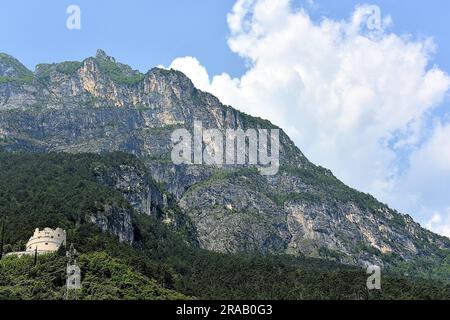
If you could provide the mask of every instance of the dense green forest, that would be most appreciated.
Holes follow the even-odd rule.
[[[101,155],[85,154],[18,154],[0,153],[0,220],[3,226],[3,252],[21,250],[35,228],[60,227],[67,230],[68,242],[74,245],[80,255],[76,258],[82,269],[82,289],[76,294],[79,299],[181,299],[185,298],[214,299],[450,299],[450,284],[435,280],[404,276],[404,272],[420,276],[426,275],[416,272],[414,264],[404,264],[395,272],[383,272],[382,290],[369,291],[366,287],[367,276],[365,270],[328,261],[316,259],[281,255],[221,254],[203,250],[190,243],[183,233],[176,233],[154,217],[136,213],[119,192],[100,184],[96,177],[95,168],[112,168],[118,164],[136,165],[137,159],[130,155],[119,153]],[[64,295],[66,257],[61,253],[39,256],[36,263],[32,257],[4,257],[0,262],[0,299],[62,299]],[[133,211],[134,241],[132,246],[118,241],[115,237],[102,232],[86,218],[90,213],[102,214],[106,203]],[[436,266],[444,275],[450,270],[450,261],[443,261],[442,265]]]
[[[189,299],[189,297],[164,288],[154,280],[137,272],[120,260],[113,258],[104,252],[93,252],[79,255],[77,261],[83,275],[83,286],[82,290],[69,291],[68,297],[84,300],[123,299]],[[55,253],[39,256],[35,264],[33,256],[16,257],[9,256],[2,259],[0,271],[0,300],[17,299],[34,299],[59,300],[66,297],[65,283],[66,279],[65,271],[67,260],[66,256]]]

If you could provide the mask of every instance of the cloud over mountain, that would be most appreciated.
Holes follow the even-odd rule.
[[[436,118],[433,113],[442,103],[450,87],[450,78],[446,72],[432,65],[432,55],[436,48],[432,38],[418,39],[389,32],[390,17],[383,17],[374,24],[373,7],[366,5],[356,7],[349,19],[340,21],[324,18],[320,21],[313,21],[305,9],[294,7],[290,1],[238,0],[227,17],[230,31],[229,48],[247,61],[248,69],[240,78],[232,78],[225,73],[211,77],[197,59],[189,57],[175,59],[170,67],[186,73],[200,89],[213,93],[223,101],[253,115],[267,118],[284,128],[297,144],[312,161],[332,169],[337,176],[354,187],[373,194],[397,208],[408,212],[424,223],[437,211],[443,216],[448,215],[448,199],[441,190],[450,190],[447,155],[450,149],[447,124],[440,118]]]

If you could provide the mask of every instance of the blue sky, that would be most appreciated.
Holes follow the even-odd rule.
[[[228,50],[226,42],[227,31],[226,14],[233,5],[233,1],[207,1],[203,0],[189,1],[170,0],[158,1],[113,1],[103,0],[61,1],[48,0],[32,1],[21,0],[17,1],[0,1],[0,26],[1,50],[15,56],[30,68],[41,62],[51,62],[69,60],[80,60],[93,55],[97,48],[102,48],[109,54],[143,71],[160,64],[168,64],[175,58],[181,55],[195,55],[211,67],[212,72],[227,70],[239,71],[242,67],[242,61]],[[69,30],[65,27],[67,18],[66,9],[71,4],[80,5],[82,16],[82,30]]]
[[[181,56],[196,56],[211,74],[217,74],[225,71],[234,76],[240,75],[245,69],[245,62],[229,50],[226,40],[229,33],[226,17],[234,4],[233,0],[212,1],[208,0],[140,0],[128,1],[90,0],[66,1],[42,0],[36,1],[20,0],[10,1],[0,0],[0,50],[13,55],[31,69],[38,63],[71,60],[80,60],[93,55],[98,48],[144,72],[157,64],[167,65],[175,58]],[[450,22],[447,15],[450,10],[450,2],[446,0],[431,0],[426,2],[409,0],[368,1],[380,6],[384,14],[389,14],[396,18],[393,27],[393,32],[418,36],[434,36],[439,47],[434,62],[446,70],[450,70],[450,39],[448,33]],[[317,7],[310,11],[313,17],[320,20],[322,16],[340,19],[347,19],[355,5],[366,2],[351,0],[316,0]],[[71,31],[65,28],[66,17],[66,8],[71,4],[79,5],[82,11],[82,30]],[[295,1],[301,5],[304,1]]]
[[[0,51],[13,55],[31,69],[38,63],[80,60],[95,54],[96,49],[101,48],[118,60],[144,72],[155,66],[172,66],[186,73],[197,86],[218,96],[221,100],[246,112],[266,118],[282,126],[307,156],[314,162],[329,168],[347,184],[374,195],[395,208],[407,213],[432,230],[450,236],[450,136],[450,102],[448,93],[450,86],[450,36],[449,1],[378,0],[366,1],[344,0],[294,0],[287,6],[284,0],[254,0],[254,4],[245,13],[258,19],[244,21],[254,27],[257,20],[267,33],[258,37],[245,31],[241,24],[234,32],[226,18],[228,13],[237,18],[236,3],[251,0],[181,0],[147,1],[72,0],[0,1]],[[383,18],[391,17],[392,22],[383,32],[380,40],[367,39],[360,31],[349,36],[334,38],[320,22],[325,18],[344,28],[349,27],[351,17],[358,12],[355,8],[366,3],[380,7]],[[67,30],[66,25],[66,9],[71,3],[81,7],[81,30]],[[282,41],[279,34],[287,35],[292,43],[275,42],[276,46],[264,48],[271,41]],[[436,50],[429,52],[427,45],[431,37]],[[267,9],[269,3],[282,3],[279,7]],[[275,10],[282,19],[277,20],[270,10]],[[294,21],[300,29],[290,26],[286,21]],[[298,14],[300,7],[305,10],[306,16]],[[332,38],[336,41],[332,44],[326,42]],[[350,69],[346,62],[353,60]]]

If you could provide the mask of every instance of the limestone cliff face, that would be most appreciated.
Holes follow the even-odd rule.
[[[143,214],[150,215],[159,216],[163,213],[161,211],[167,207],[167,197],[154,185],[144,169],[138,166],[126,165],[121,165],[117,168],[110,168],[107,170],[104,168],[96,168],[97,179],[100,183],[120,191],[125,198],[131,205],[134,208]]]
[[[440,254],[442,249],[450,248],[450,240],[423,229],[408,216],[396,212],[368,195],[357,192],[338,181],[330,171],[311,164],[283,131],[280,136],[280,172],[274,176],[262,176],[248,167],[175,166],[170,160],[171,143],[170,136],[174,129],[183,127],[191,130],[196,119],[202,121],[204,128],[274,128],[268,121],[251,117],[221,103],[216,97],[196,89],[188,78],[180,72],[155,68],[143,75],[107,56],[102,50],[97,55],[80,62],[39,65],[34,72],[29,71],[15,59],[4,54],[0,54],[0,146],[7,151],[22,150],[34,152],[68,152],[73,153],[123,151],[135,155],[144,163],[143,167],[122,167],[113,172],[99,172],[99,181],[120,191],[136,211],[160,218],[173,228],[182,228],[184,223],[192,223],[197,243],[207,249],[224,252],[249,251],[300,254],[329,258],[353,264],[386,263],[393,259],[409,260],[419,256],[431,258]],[[128,242],[133,242],[131,222],[126,212],[119,212],[114,208],[106,208],[110,215],[92,218],[92,222]],[[163,210],[169,200],[182,212]]]
[[[117,237],[120,242],[124,242],[130,244],[132,244],[134,240],[134,230],[132,222],[132,213],[131,209],[127,209],[118,207],[113,205],[105,205],[105,206],[101,213],[97,212],[88,216],[89,222],[96,225],[104,232],[110,233],[112,235]]]

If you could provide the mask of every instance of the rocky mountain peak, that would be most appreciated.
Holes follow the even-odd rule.
[[[183,73],[179,71],[172,69],[152,68],[145,76],[146,80],[150,82],[154,82],[164,86],[169,87],[179,93],[192,94],[196,89],[194,85],[190,79]]]
[[[17,78],[29,76],[33,75],[32,74],[32,72],[25,67],[22,63],[15,58],[5,53],[0,53],[0,77]]]
[[[407,260],[419,256],[432,259],[440,255],[442,249],[450,249],[450,241],[422,228],[407,216],[397,213],[370,196],[359,192],[343,184],[328,171],[309,162],[284,132],[280,136],[280,167],[277,175],[264,177],[253,171],[251,167],[175,166],[170,160],[172,146],[171,135],[174,129],[183,127],[190,130],[195,120],[202,121],[204,128],[272,128],[273,124],[265,120],[249,116],[221,103],[212,95],[196,89],[190,79],[179,71],[154,68],[144,74],[110,57],[100,49],[96,55],[81,62],[68,62],[38,65],[33,76],[18,60],[6,55],[0,56],[0,119],[0,147],[7,151],[22,150],[43,152],[98,153],[121,151],[143,158],[147,171],[152,178],[165,186],[167,191],[176,199],[184,216],[194,224],[200,245],[207,249],[226,252],[253,251],[298,254],[334,259],[351,264],[388,263],[394,259]],[[133,199],[148,199],[137,194]]]
[[[114,62],[116,62],[115,58],[107,55],[105,51],[101,49],[97,49],[95,58],[99,60],[108,60]]]

